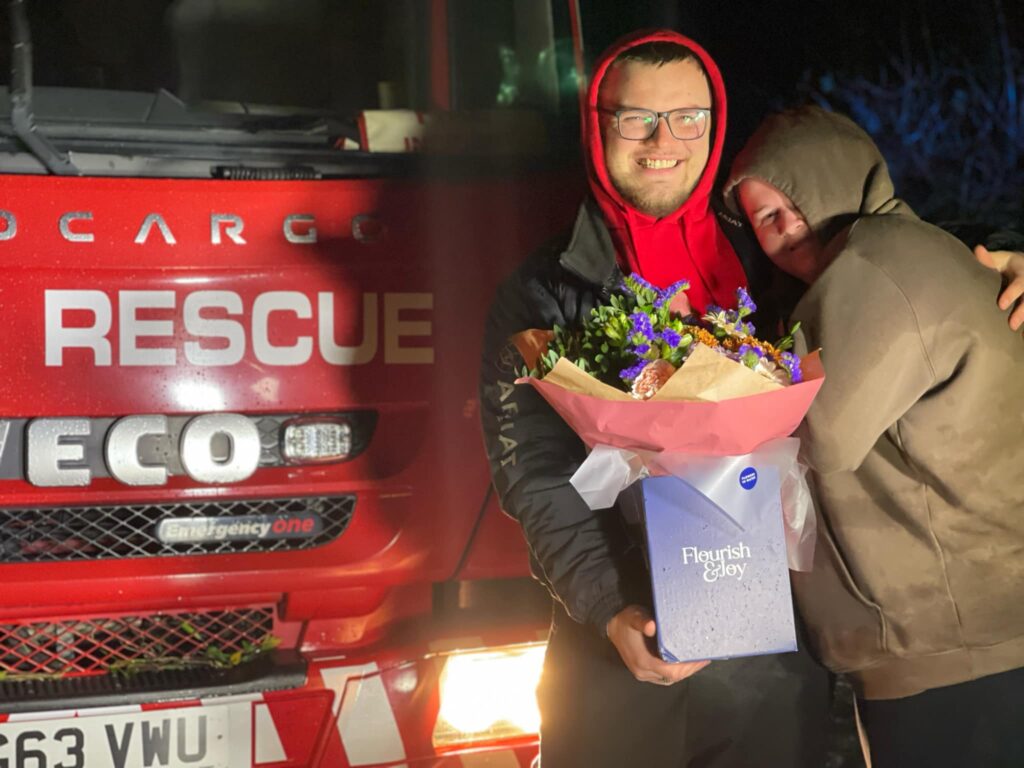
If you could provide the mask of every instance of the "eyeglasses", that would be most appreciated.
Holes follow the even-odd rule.
[[[618,133],[623,139],[639,141],[649,139],[656,132],[660,119],[664,118],[673,137],[679,140],[692,140],[699,139],[705,134],[710,114],[710,108],[681,108],[663,112],[644,109],[631,109],[611,110],[599,108],[598,111],[615,116]]]

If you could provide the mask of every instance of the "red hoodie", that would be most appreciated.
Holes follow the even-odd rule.
[[[721,157],[726,125],[726,94],[720,71],[707,53],[690,39],[670,30],[630,34],[612,45],[598,61],[588,93],[588,107],[584,126],[584,144],[587,149],[590,188],[606,220],[623,270],[637,273],[656,286],[665,287],[683,278],[691,282],[687,295],[692,307],[701,314],[710,303],[732,308],[736,305],[735,289],[748,284],[741,263],[710,208],[710,196]],[[691,50],[701,61],[710,81],[713,99],[713,137],[708,162],[698,183],[689,197],[675,212],[658,219],[640,212],[624,200],[611,183],[605,163],[602,133],[597,108],[600,85],[612,61],[623,51],[651,41],[666,41],[680,44]]]

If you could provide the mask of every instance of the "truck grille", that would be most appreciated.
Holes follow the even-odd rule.
[[[75,675],[104,673],[142,661],[171,666],[193,660],[226,659],[229,665],[232,654],[237,659],[251,648],[260,646],[273,631],[273,607],[267,606],[240,609],[140,616],[128,616],[4,624],[0,624],[0,672],[12,679],[34,675]]]
[[[355,495],[251,500],[215,500],[184,503],[15,509],[0,509],[0,563],[85,560],[296,550],[320,546],[334,540],[345,531],[354,513]],[[240,519],[250,520],[254,518],[270,521],[284,516],[307,519],[314,517],[320,520],[319,530],[308,535],[299,533],[290,538],[252,538],[173,542],[162,541],[157,534],[161,522],[186,520],[190,518],[223,519],[227,523]]]

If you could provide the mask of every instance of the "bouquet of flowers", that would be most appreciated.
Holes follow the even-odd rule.
[[[824,376],[816,353],[801,359],[791,351],[795,329],[774,345],[757,338],[749,317],[757,309],[746,290],[737,291],[737,309],[710,307],[702,317],[693,316],[685,299],[686,281],[661,289],[631,274],[607,302],[596,306],[579,327],[524,331],[513,339],[527,364],[518,383],[536,388],[592,451],[570,481],[594,511],[618,504],[645,527],[661,655],[670,661],[718,658],[795,649],[787,567],[810,571],[815,533],[813,508],[797,453],[800,441],[791,437],[821,385]],[[725,606],[749,608],[742,622],[722,621]],[[763,620],[750,621],[751,611]]]
[[[650,399],[683,364],[697,345],[701,344],[782,385],[801,382],[800,359],[790,351],[797,326],[775,345],[754,338],[755,327],[745,319],[757,309],[745,288],[738,289],[736,311],[710,306],[701,321],[688,313],[688,302],[681,301],[690,285],[684,280],[660,290],[636,274],[625,277],[620,293],[612,295],[608,304],[596,307],[580,329],[571,330],[556,326],[551,335],[546,352],[537,359],[537,366],[531,373],[541,378],[565,358],[607,384],[624,388],[636,399]]]

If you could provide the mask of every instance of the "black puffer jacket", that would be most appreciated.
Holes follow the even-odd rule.
[[[498,290],[486,327],[480,389],[483,430],[495,485],[503,509],[521,524],[532,556],[534,573],[575,620],[593,625],[603,635],[608,620],[629,603],[650,604],[649,585],[642,550],[631,538],[617,509],[591,511],[568,481],[587,455],[582,442],[532,387],[513,384],[524,363],[509,339],[514,333],[531,328],[549,329],[555,325],[575,327],[622,279],[609,233],[599,210],[589,199],[580,209],[572,232],[534,253]],[[716,210],[719,222],[745,267],[756,299],[759,277],[766,264],[748,230],[728,213]]]

